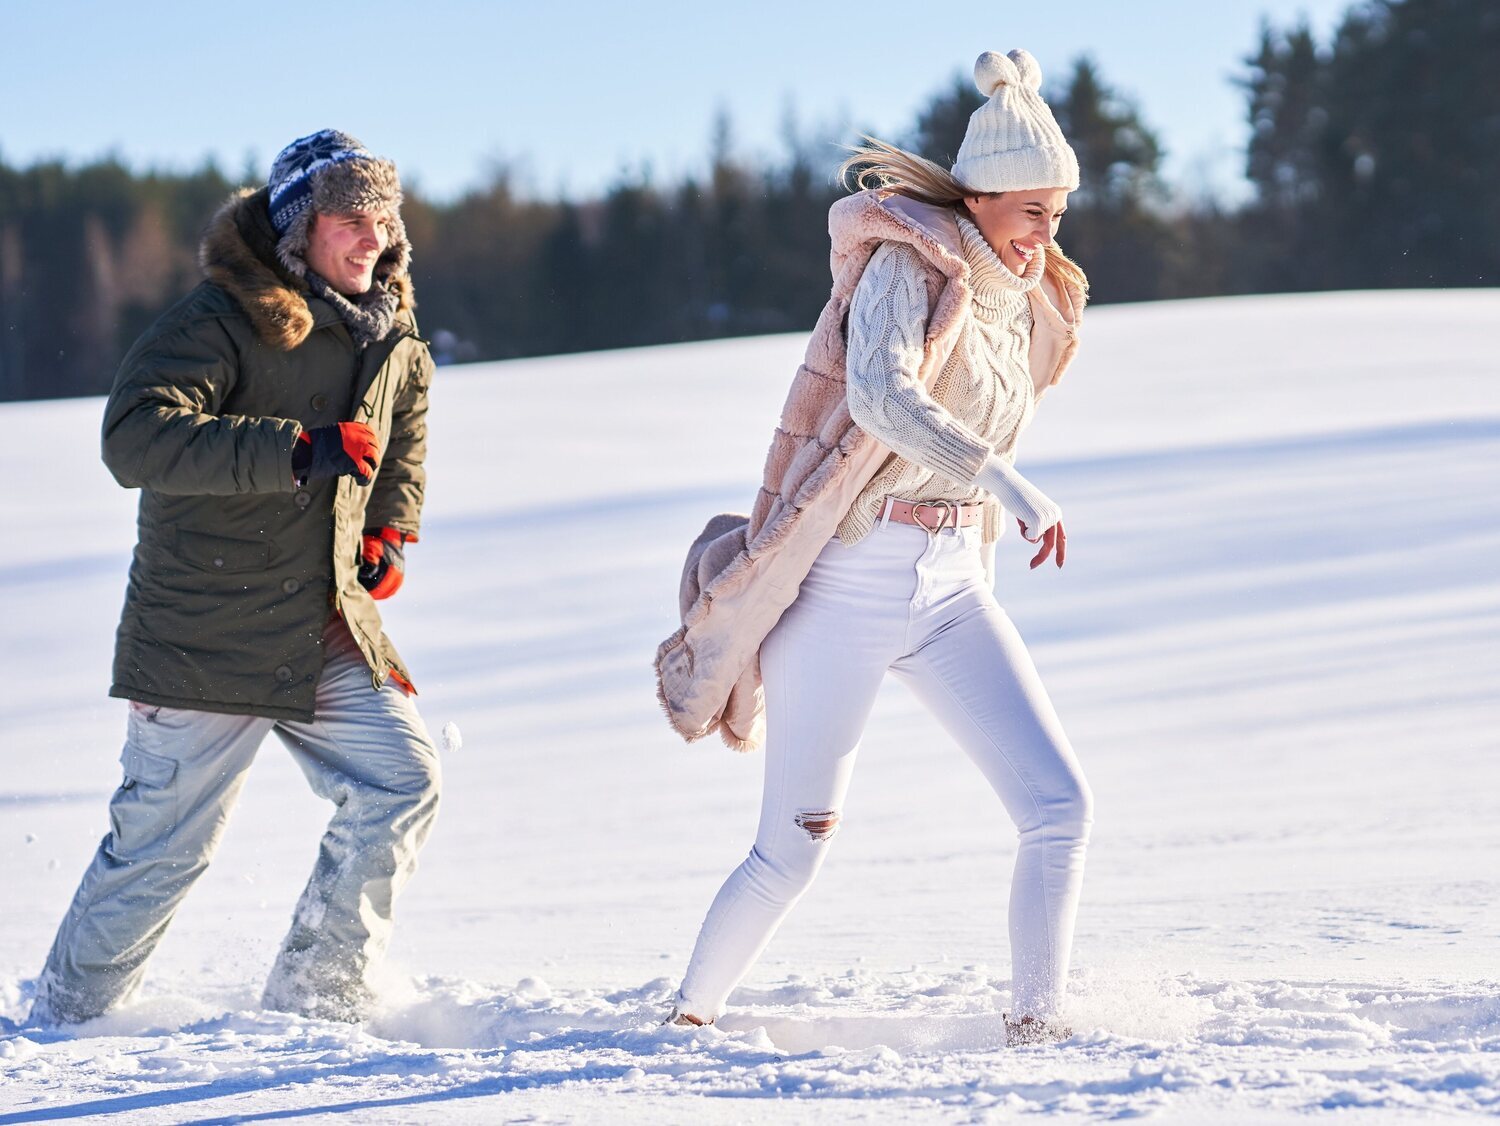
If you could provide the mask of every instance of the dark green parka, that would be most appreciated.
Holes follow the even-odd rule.
[[[372,689],[382,685],[392,669],[411,680],[381,626],[378,608],[356,579],[361,535],[366,527],[388,526],[416,536],[423,497],[427,402],[433,364],[426,344],[417,337],[404,255],[383,257],[376,270],[401,296],[396,326],[384,340],[359,351],[335,310],[279,265],[264,190],[236,195],[212,220],[199,254],[207,279],[163,315],[127,354],[108,398],[103,427],[103,460],[122,486],[141,489],[138,536],[117,640],[112,695],[157,705],[306,721],[313,718],[315,689],[323,664],[321,633],[333,614],[341,614],[370,666]],[[291,450],[301,431],[342,421],[361,421],[375,430],[384,450],[374,483],[362,488],[346,476],[295,487]]]

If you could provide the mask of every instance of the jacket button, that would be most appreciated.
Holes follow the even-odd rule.
[[[313,409],[320,412],[328,408],[330,401],[328,396],[319,392],[311,398],[310,404]]]
[[[220,568],[224,567],[225,561],[223,557],[214,557],[212,561],[213,566]]]
[[[302,509],[306,509],[311,503],[312,499],[310,493],[306,491],[298,491],[294,496],[294,502],[296,506]]]
[[[274,671],[274,675],[277,680],[283,683],[290,682],[294,676],[293,670],[288,665],[283,665],[277,667]]]
[[[301,587],[301,583],[295,578],[287,578],[282,582],[281,587],[284,593],[291,595],[297,593]]]

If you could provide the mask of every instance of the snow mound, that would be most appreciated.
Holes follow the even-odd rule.
[[[1407,1113],[1446,1114],[1500,1111],[1500,982],[1461,990],[1411,989],[1395,994],[1364,985],[1174,979],[1080,982],[1074,1038],[1060,1046],[1006,1050],[998,1013],[1007,1001],[1006,983],[973,970],[876,975],[857,971],[736,994],[732,1014],[715,1027],[688,1029],[661,1025],[674,985],[666,977],[624,990],[556,990],[534,977],[501,990],[458,979],[424,978],[362,1027],[305,1021],[282,1014],[240,1011],[151,1030],[167,1014],[136,1007],[72,1040],[41,1032],[0,1037],[0,1063],[9,1081],[60,1098],[71,1088],[116,1092],[89,1105],[100,1112],[191,1102],[202,1110],[250,1091],[285,1099],[380,1081],[383,1102],[452,1107],[505,1092],[567,1090],[581,1084],[642,1099],[759,1098],[916,1100],[958,1114],[990,1109],[1107,1118],[1157,1112],[1295,1115],[1341,1106],[1386,1107]]]

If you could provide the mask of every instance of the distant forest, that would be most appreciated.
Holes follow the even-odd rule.
[[[1073,196],[1058,241],[1088,271],[1096,303],[1229,294],[1360,288],[1495,285],[1500,269],[1500,8],[1489,0],[1376,0],[1350,8],[1330,43],[1319,43],[1305,25],[1264,27],[1240,79],[1252,132],[1245,160],[1253,195],[1234,209],[1198,200],[1162,181],[1162,146],[1135,104],[1089,58],[1080,58],[1046,93],[1082,165],[1082,189]],[[829,291],[826,212],[847,189],[833,178],[841,155],[835,145],[792,138],[775,166],[735,157],[724,122],[704,176],[667,185],[625,176],[597,200],[532,199],[501,171],[484,186],[446,204],[409,196],[403,214],[416,251],[413,268],[422,329],[443,362],[504,358],[809,329]],[[198,281],[196,245],[206,220],[236,184],[212,165],[187,175],[133,172],[115,162],[11,168],[0,159],[0,401],[103,393],[128,345],[168,305]],[[948,164],[980,99],[966,74],[933,95],[905,136],[885,137]]]

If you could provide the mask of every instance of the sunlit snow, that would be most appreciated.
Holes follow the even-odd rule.
[[[257,1011],[256,999],[328,815],[274,739],[265,745],[217,859],[171,925],[138,1004],[65,1035],[22,1026],[48,942],[106,822],[125,710],[106,696],[112,642],[133,535],[134,501],[97,462],[98,399],[0,406],[0,472],[8,483],[0,570],[0,723],[5,747],[0,826],[6,904],[0,929],[0,1123],[106,1116],[113,1123],[349,1117],[362,1122],[1000,1120],[1030,1111],[1099,1119],[1159,1113],[1174,1121],[1304,1122],[1309,1113],[1361,1107],[1360,1123],[1500,1111],[1500,504],[1499,293],[1463,291],[1217,299],[1093,310],[1078,364],[1043,403],[1019,462],[1065,508],[1069,564],[1028,573],[1018,537],[1001,543],[997,592],[1028,639],[1094,787],[1098,814],[1074,953],[1073,1040],[1057,1048],[1004,1049],[999,1013],[1010,1003],[1004,910],[1015,833],[974,769],[902,689],[888,684],[872,722],[830,862],[714,1029],[660,1028],[708,900],[751,842],[761,758],[678,741],[659,714],[649,667],[656,643],[674,628],[682,551],[712,512],[747,507],[802,339],[786,336],[443,369],[434,388],[428,517],[386,619],[445,747],[446,795],[435,833],[402,901],[379,1015],[358,1029]]]

